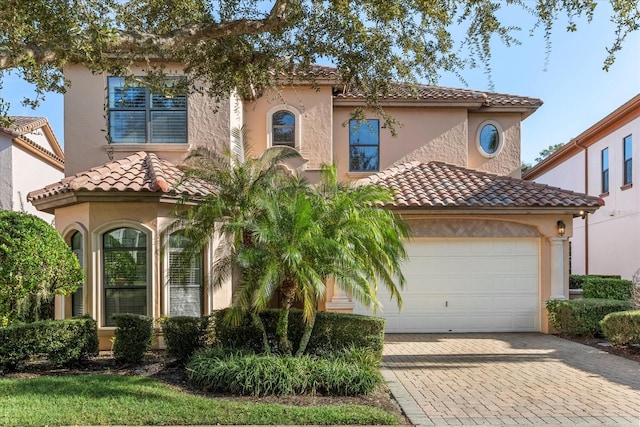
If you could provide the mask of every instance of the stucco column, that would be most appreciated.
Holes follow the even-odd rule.
[[[339,287],[335,283],[332,283],[333,289],[333,295],[332,300],[326,303],[326,310],[334,312],[344,312],[349,313],[353,312],[354,304],[351,300],[348,294],[346,293]]]
[[[551,294],[550,299],[568,299],[564,292],[564,243],[567,239],[563,237],[553,237],[549,239],[550,241],[550,288]]]

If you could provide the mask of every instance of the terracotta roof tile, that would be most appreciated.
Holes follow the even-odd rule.
[[[437,162],[424,163],[412,162],[399,165],[358,181],[358,185],[375,184],[394,190],[395,194],[392,207],[431,208],[532,208],[561,207],[581,209],[596,209],[605,203],[599,198],[506,176],[500,176]]]
[[[485,106],[512,106],[536,108],[542,106],[542,100],[523,96],[465,89],[416,84],[417,85],[403,84],[395,84],[390,87],[389,93],[384,96],[381,93],[380,99],[385,100],[408,100],[474,102],[478,102]],[[345,92],[337,94],[335,98],[342,99],[363,99],[367,96],[364,91],[357,88],[347,88]]]
[[[22,142],[35,149],[46,156],[51,158],[56,161],[64,165],[64,156],[59,145],[57,140],[50,142],[58,147],[60,155],[54,153],[27,137],[25,135],[48,124],[48,120],[44,117],[14,116],[10,116],[9,118],[13,123],[8,127],[0,128],[1,131],[15,138],[19,138]]]
[[[148,153],[141,151],[122,159],[67,177],[60,181],[28,194],[28,201],[39,201],[60,194],[70,192],[95,192],[99,191],[108,192],[155,192],[196,197],[201,197],[211,193],[212,188],[202,181],[192,180],[181,182],[183,175],[182,171],[175,165],[170,162],[161,159],[154,153]]]

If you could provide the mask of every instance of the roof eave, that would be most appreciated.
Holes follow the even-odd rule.
[[[571,215],[574,217],[579,217],[588,214],[593,214],[600,206],[577,206],[573,207],[559,206],[550,207],[546,206],[536,207],[477,207],[473,208],[467,207],[430,207],[408,206],[393,206],[387,205],[386,208],[402,215],[476,215],[483,213],[494,215]]]

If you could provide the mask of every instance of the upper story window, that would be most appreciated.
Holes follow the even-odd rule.
[[[608,148],[606,148],[601,151],[601,193],[609,193],[609,157]]]
[[[127,143],[131,144],[152,143],[187,143],[187,94],[167,94],[155,93],[150,89],[128,81],[121,77],[108,77],[108,103],[109,135],[112,143]],[[184,82],[184,78],[166,78],[165,83],[168,88],[175,87],[179,82]]]
[[[624,155],[623,159],[623,185],[627,185],[632,183],[632,135],[627,135],[623,140],[623,151]]]
[[[379,120],[375,119],[360,120],[352,119],[349,123],[349,148],[350,152],[349,167],[349,171],[354,172],[367,172],[379,170],[379,145],[380,141],[379,134]]]
[[[488,158],[492,158],[498,155],[502,149],[503,143],[502,129],[497,122],[490,120],[482,123],[478,129],[476,144],[481,155]]]
[[[294,108],[288,105],[279,105],[269,110],[267,114],[268,135],[269,147],[280,146],[285,146],[297,149],[300,149],[300,140],[301,136],[300,121],[300,113]]]
[[[295,148],[295,130],[296,122],[294,114],[288,111],[281,110],[274,113],[272,117],[272,146],[283,145]]]

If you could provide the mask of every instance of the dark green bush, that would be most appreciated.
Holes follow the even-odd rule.
[[[181,363],[185,363],[193,354],[197,350],[203,347],[207,342],[208,318],[184,317],[169,317],[161,319],[161,325],[165,341],[166,349],[166,353],[168,357],[177,359]]]
[[[618,345],[625,345],[629,344],[640,343],[640,310],[633,310],[631,311],[624,311],[607,314],[600,323],[603,334],[611,343]]]
[[[583,298],[595,298],[615,300],[628,300],[632,298],[633,290],[633,282],[629,280],[597,277],[588,277],[583,284]]]
[[[265,355],[243,352],[225,351],[220,348],[199,350],[186,366],[190,381],[198,387],[205,390],[244,395],[264,396],[271,395],[323,394],[328,395],[357,395],[370,394],[385,382],[378,371],[379,359],[369,351],[361,349],[346,350],[341,353],[324,358],[308,355],[300,357]]]
[[[337,351],[352,347],[369,349],[381,357],[384,340],[384,320],[379,318],[358,315],[326,312],[317,312],[317,318],[309,344],[306,350],[306,354],[320,355]],[[254,326],[248,315],[239,326],[230,325],[224,321],[226,310],[218,310],[211,315],[212,325],[216,342],[224,347],[231,348],[248,348],[258,352],[262,350],[262,341],[261,334],[258,328]],[[266,329],[269,341],[274,352],[279,352],[279,342],[275,334],[280,309],[266,310],[260,314]],[[294,346],[294,351],[298,346],[303,333],[302,312],[298,310],[291,310],[289,321],[289,337]]]
[[[142,361],[145,353],[150,349],[152,341],[152,319],[146,316],[142,316],[133,314],[119,314],[114,316],[116,327],[114,334],[113,351],[113,355],[116,362],[121,363],[138,363]]]
[[[98,339],[96,322],[90,316],[56,321],[49,320],[0,328],[0,372],[18,368],[22,363],[31,358],[38,357],[44,358],[56,365],[63,366],[80,362],[85,359],[98,353]]]
[[[569,275],[569,289],[583,289],[583,283],[590,278],[602,278],[621,279],[621,275]]]
[[[582,298],[573,300],[548,300],[546,306],[550,323],[558,332],[575,335],[596,336],[603,335],[600,326],[600,322],[607,314],[615,312],[629,310],[633,308],[632,302],[615,300]]]

